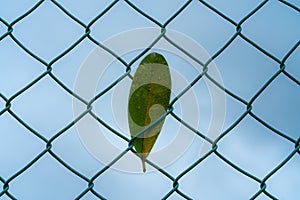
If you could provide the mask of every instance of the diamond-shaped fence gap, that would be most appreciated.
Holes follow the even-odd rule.
[[[23,173],[13,180],[10,184],[12,188],[10,190],[17,198],[32,199],[43,199],[47,200],[54,199],[61,199],[62,193],[65,199],[74,199],[79,191],[85,187],[87,183],[66,169],[48,154],[46,154]],[[55,174],[57,176],[52,176]],[[37,190],[38,192],[33,192]]]
[[[117,80],[119,80],[119,82],[117,82],[117,85],[114,85],[113,89],[109,89],[112,90],[119,84],[121,84],[122,80],[126,78],[125,76],[123,79],[123,76],[127,74],[125,74],[126,69],[119,61],[115,59],[106,66],[101,66],[104,68],[98,79],[98,83],[96,89],[95,94],[101,93],[104,90],[110,86]],[[102,63],[95,63],[95,66],[100,64]]]
[[[34,6],[37,2],[36,0],[30,0],[26,1],[22,1],[17,3],[14,1],[4,1],[0,8],[1,17],[5,19],[6,21],[10,23],[11,22],[26,12]]]
[[[198,43],[192,38],[177,31],[172,29],[167,29],[167,30],[164,36],[159,42],[168,47],[170,51],[175,52],[176,56],[176,58],[182,62],[184,61],[184,64],[188,66],[193,68],[198,71],[200,70],[202,72],[205,61],[209,59],[210,55],[208,55],[207,51],[203,47],[203,46]],[[182,68],[175,63],[172,67],[183,72]],[[194,74],[189,74],[194,76],[195,77],[199,75],[199,72]],[[165,53],[170,53],[168,52],[162,52]],[[180,37],[178,37],[179,35],[180,33]]]
[[[194,129],[198,130],[203,133],[206,133],[209,128],[210,120],[212,116],[211,97],[209,93],[203,80],[200,80],[182,96],[173,104],[173,109],[174,107],[173,113]],[[178,95],[177,93],[173,96]]]
[[[252,118],[250,116],[246,116],[237,126],[218,143],[219,148],[218,149],[219,153],[228,159],[233,163],[249,173],[257,176],[262,179],[266,175],[286,157],[294,148],[294,144],[293,144],[286,140],[282,140],[282,138],[276,135],[271,131],[262,125],[258,123]],[[257,138],[262,138],[265,140],[260,140]],[[267,139],[268,143],[264,143]],[[251,162],[248,162],[250,158]],[[259,165],[256,163],[260,163]]]
[[[23,51],[8,37],[7,37],[1,41],[0,48],[1,53],[0,56],[1,61],[0,74],[0,87],[1,93],[5,95],[8,98],[20,90],[26,85],[45,71],[45,68],[38,62]],[[20,73],[16,73],[17,70]]]
[[[94,175],[99,169],[101,166],[103,167],[100,162],[93,157],[87,150],[80,139],[80,138],[76,125],[68,130],[54,141],[52,143],[52,149],[51,147],[52,152],[74,169],[85,176],[90,177]]]
[[[235,27],[227,21],[222,18],[197,1],[193,1],[187,8],[168,25],[168,29],[173,29],[187,35],[193,39],[201,45],[207,50],[209,54],[212,54],[219,50],[220,46],[223,46],[227,41],[230,38],[234,35],[235,31]],[[186,23],[192,19],[197,19],[196,24]]]
[[[125,173],[120,173],[119,171],[113,170],[108,170],[100,176],[94,181],[95,185],[94,189],[108,199],[118,199],[121,195],[123,199],[128,199],[137,200],[146,198],[153,199],[161,199],[172,187],[172,181],[165,176],[158,172],[149,173],[142,176],[139,174]],[[159,183],[159,187],[154,187],[153,182]],[[119,192],[111,192],[111,189],[117,189]],[[139,195],[136,195],[135,191],[139,191]],[[143,173],[142,168],[141,169],[141,173]],[[141,184],[134,184],[139,183]]]
[[[179,200],[183,199],[187,199],[185,198],[184,198],[176,192],[175,192],[171,194],[172,195],[167,198],[169,200],[178,200],[181,199]]]
[[[118,85],[120,85],[124,83],[128,83],[127,78],[128,77],[126,77],[119,82],[112,88],[105,93],[103,94],[110,85],[120,77],[124,75],[124,71],[119,64],[114,65],[114,64],[110,66],[109,66],[106,71],[102,75],[98,83],[98,87],[96,88],[95,95],[102,95],[98,98],[97,98],[93,104],[95,113],[101,118],[106,121],[111,125],[115,124],[115,120],[116,114],[111,111],[116,110],[111,107],[113,107],[113,103],[116,104],[117,100],[113,100],[113,98],[116,94],[117,91],[119,91]],[[126,112],[127,107],[126,100],[128,103],[129,92],[127,95],[125,92],[124,96],[118,95],[117,96],[124,106],[123,109],[118,111],[118,113],[122,113]],[[127,89],[129,89],[128,87],[127,85]]]
[[[164,126],[151,152],[152,152],[148,157],[148,159],[156,164],[161,168],[167,170],[169,174],[177,175],[192,163],[195,161],[195,158],[193,157],[195,148],[199,148],[204,139],[200,139],[196,146],[195,142],[196,136],[194,132],[183,126],[176,120],[169,116],[166,119]],[[179,142],[181,145],[180,147]]]
[[[250,100],[251,98],[261,87],[278,69],[278,63],[275,62],[262,54],[256,49],[240,38],[236,38],[227,49],[214,60],[223,78],[225,88],[238,95],[244,99]],[[256,73],[259,71],[261,73]]]
[[[298,47],[290,56],[285,62],[285,67],[286,65],[285,71],[286,71],[290,74],[300,82],[300,69],[299,65],[300,61],[300,50],[299,45]]]
[[[299,139],[300,124],[296,122],[299,117],[300,107],[299,103],[300,95],[299,86],[297,85],[287,77],[283,74],[280,74],[269,86],[256,100],[253,104],[253,113],[270,125],[276,129],[282,132],[295,140]],[[290,106],[286,106],[282,105],[282,101],[286,105]]]
[[[77,24],[73,20],[63,13],[54,5],[46,0],[40,7],[25,18],[17,23],[13,26],[14,30],[13,33],[16,38],[28,49],[38,56],[45,60],[50,61],[61,53],[70,46],[78,39],[82,36],[84,32],[84,28]],[[51,11],[51,15],[47,14]],[[55,21],[55,23],[51,22]]]
[[[126,138],[130,138],[129,135],[129,128],[123,125],[127,122],[127,110],[127,106],[123,107],[122,110],[114,111],[118,113],[112,113],[113,108],[112,101],[112,90],[111,90],[106,94],[97,100],[93,105],[95,109],[94,113],[95,113],[97,117],[99,117],[102,121],[103,122],[112,129],[122,135],[123,137],[120,137],[116,134],[112,132],[104,126],[101,123],[97,122],[100,130],[111,144],[121,149],[125,149],[128,145],[128,143],[122,138],[124,137]],[[120,112],[122,116],[126,115],[126,119],[119,116]],[[124,99],[128,98],[127,96],[122,98],[124,98]]]
[[[84,60],[77,69],[78,70],[76,75],[74,84],[73,91],[83,99],[88,102],[90,101],[92,103],[102,96],[112,88],[115,86],[114,81],[116,85],[120,81],[121,81],[124,75],[126,68],[112,55],[106,51],[99,47],[94,48],[88,56],[88,59]],[[107,71],[109,71],[109,75]],[[114,71],[114,73],[111,72]],[[121,80],[115,80],[120,79]]]
[[[87,193],[82,197],[81,196],[80,200],[98,200],[100,199],[91,192],[89,192]]]
[[[241,1],[237,0],[223,1],[218,1],[208,0],[207,3],[212,6],[216,9],[224,14],[229,17],[236,22],[240,21],[243,17],[247,15],[250,11],[257,7],[261,1]]]
[[[177,92],[181,91],[191,83],[202,71],[202,66],[198,65],[197,66],[193,65],[195,63],[190,63],[190,60],[186,60],[186,58],[181,55],[177,55],[176,53],[160,50],[156,50],[154,45],[155,52],[156,51],[159,53],[163,54],[167,61],[171,71],[170,71],[172,78],[180,78],[180,83],[178,83],[174,82],[172,86],[174,88],[173,90]]]
[[[162,2],[164,3],[166,3],[170,6],[166,7],[164,7],[158,6],[162,3],[161,1],[157,0],[153,1],[145,1],[143,2],[135,0],[131,0],[129,1],[133,4],[148,15],[150,16],[161,23],[162,24],[180,8],[188,1],[184,0],[169,0]]]
[[[171,153],[176,153],[175,156],[173,155],[175,159],[166,166],[162,166],[166,171],[174,177],[178,176],[180,174],[195,162],[204,154],[211,149],[211,144],[205,140],[201,137],[197,136],[193,131],[182,125],[180,128],[181,133],[177,132],[176,133],[176,138],[169,142],[173,145],[172,147],[168,146],[165,147],[171,149]],[[186,135],[187,137],[185,138],[183,142],[184,146],[180,146],[180,147],[176,144],[176,140],[179,138],[178,134]],[[169,158],[171,156],[166,154],[161,156]],[[203,148],[204,145],[207,145],[208,148],[204,149]],[[179,154],[177,151],[179,147],[181,151]],[[151,161],[151,155],[150,153],[149,158]],[[175,133],[174,131],[170,133]]]
[[[269,191],[280,199],[292,199],[296,196],[290,194],[295,194],[299,190],[300,184],[298,180],[300,179],[299,169],[300,167],[299,161],[300,157],[297,154],[290,160],[277,172],[267,181]]]
[[[164,125],[160,133],[159,137],[155,143],[154,148],[153,146],[152,152],[158,152],[164,148],[168,147],[176,138],[179,130],[180,130],[181,124],[172,117],[173,116],[168,115],[165,119]],[[190,137],[195,136],[192,134],[190,134]],[[151,155],[149,155],[150,160],[151,159]],[[166,156],[168,156],[167,154]]]
[[[296,19],[300,20],[299,14],[283,4],[277,1],[270,1],[244,23],[243,22],[242,29],[243,34],[265,50],[269,52],[273,55],[278,58],[283,58],[284,56],[295,43],[299,41],[299,37],[300,33]],[[278,13],[275,16],[274,13]],[[284,30],[286,31],[279,31]]]
[[[93,116],[88,114],[86,115],[80,120],[76,123],[78,133],[82,144],[95,159],[100,160],[102,164],[99,163],[100,167],[104,163],[105,165],[109,163],[120,154],[120,152],[124,150],[128,147],[128,143],[129,139],[127,139],[128,136],[121,132],[119,132],[114,129],[108,124],[103,120],[98,117],[96,120]],[[106,149],[110,148],[110,150]]]
[[[111,62],[106,66],[102,66],[105,70],[100,79],[98,86],[97,91],[99,91],[111,84],[126,73],[126,66],[118,60],[117,59],[112,57]],[[144,49],[137,49],[122,55],[119,55],[123,61],[124,60],[127,63],[129,63],[139,55]],[[120,81],[115,87],[114,85],[114,90],[116,90],[116,87],[124,87],[123,89],[127,88],[128,89],[130,88],[131,82],[127,82],[127,80],[132,80],[132,79],[125,77],[124,79],[120,80]],[[141,62],[142,58],[140,58],[131,66],[132,70],[130,73],[133,76],[139,63]],[[120,44],[121,46],[129,44],[125,41],[121,41],[117,39],[116,42]],[[116,47],[114,42],[108,42],[109,46],[107,47]],[[124,51],[123,49],[119,48],[115,52]],[[101,59],[102,59],[103,54],[98,54]],[[125,38],[121,38],[125,40],[127,39]],[[124,83],[127,86],[123,86]],[[129,94],[129,89],[128,91],[128,96]],[[150,46],[150,42],[149,40],[149,44]]]
[[[84,62],[84,61],[95,47],[95,45],[88,40],[83,40],[80,44],[67,54],[65,55],[57,61],[52,65],[52,74],[54,74],[56,78],[57,78],[70,89],[73,89],[77,76]]]
[[[104,136],[107,140],[108,143],[112,145],[119,149],[125,150],[128,146],[128,142],[122,138],[126,138],[129,139],[130,137],[130,135],[128,131],[124,130],[117,126],[116,125],[116,121],[114,121],[110,123],[110,120],[107,120],[107,118],[103,119],[104,118],[100,117],[102,121],[112,129],[119,133],[117,134],[116,134],[112,132],[98,122],[99,128],[101,132],[97,133],[98,134],[103,134]],[[119,136],[118,134],[119,134],[123,136],[121,137]],[[122,120],[126,120],[126,121],[128,120],[124,119]],[[100,140],[99,143],[100,145]]]
[[[230,196],[231,199],[247,199],[256,191],[259,186],[256,182],[240,173],[221,160],[216,156],[212,154],[204,160],[188,173],[179,180],[179,189],[184,192],[188,194],[193,199],[223,199]],[[243,190],[235,190],[243,184]]]
[[[12,101],[12,110],[27,123],[42,135],[48,139],[59,131],[65,126],[73,120],[72,111],[72,97],[50,78],[46,76]]]
[[[269,197],[265,194],[264,193],[260,193],[259,196],[255,197],[255,200],[268,200],[271,198]],[[277,198],[279,197],[274,197]],[[249,196],[249,198],[250,198],[250,197]],[[251,198],[252,198],[252,197],[251,196]]]
[[[45,143],[33,134],[19,123],[7,112],[0,116],[0,137],[4,139],[0,139],[0,173],[3,178],[7,179],[11,177],[11,176],[22,168],[28,163],[44,149]],[[17,159],[15,158],[20,157]]]
[[[67,0],[58,0],[60,1],[56,1],[73,15],[77,18],[84,22],[86,24],[87,24],[96,16],[109,6],[113,1],[107,1],[109,0],[104,1],[90,0],[86,0],[84,4],[81,6],[80,7],[76,4]]]
[[[147,27],[157,27],[154,23],[140,15],[134,10],[125,3],[125,2],[122,1],[117,3],[114,7],[110,9],[110,11],[104,15],[93,24],[91,28],[91,33],[90,35],[100,43],[114,35],[121,33],[121,32],[136,28]]]

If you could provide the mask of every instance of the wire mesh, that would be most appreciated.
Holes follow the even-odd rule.
[[[101,175],[111,168],[116,162],[129,152],[135,152],[132,144],[133,140],[124,136],[106,123],[92,111],[93,104],[112,88],[121,82],[122,78],[126,77],[130,72],[133,65],[142,57],[162,38],[202,65],[203,71],[191,83],[192,86],[205,77],[222,90],[229,96],[244,105],[245,110],[233,123],[214,140],[207,137],[191,126],[173,112],[173,106],[181,96],[177,96],[171,103],[167,114],[196,134],[196,136],[210,143],[211,147],[210,151],[205,154],[175,177],[149,160],[147,162],[155,168],[172,183],[172,187],[160,198],[168,199],[175,193],[185,199],[193,199],[190,195],[181,189],[179,181],[197,166],[201,165],[210,156],[215,155],[233,169],[257,183],[259,187],[257,191],[248,198],[254,199],[264,194],[271,199],[278,199],[275,195],[268,191],[267,186],[267,181],[289,162],[293,158],[299,157],[300,151],[300,138],[298,132],[298,139],[294,139],[287,133],[282,132],[268,123],[262,118],[253,112],[253,104],[276,79],[281,75],[283,75],[299,88],[300,81],[286,70],[286,62],[299,46],[299,40],[292,46],[282,59],[278,58],[244,34],[242,28],[244,23],[269,3],[267,0],[263,1],[256,7],[239,21],[237,22],[205,1],[199,0],[198,3],[220,17],[225,21],[235,27],[235,32],[222,47],[221,45],[218,50],[204,63],[186,52],[181,46],[173,42],[166,34],[169,24],[175,21],[177,17],[189,7],[192,1],[187,1],[174,13],[164,22],[160,22],[145,12],[133,3],[127,0],[123,1],[129,6],[132,11],[137,13],[161,29],[161,33],[156,41],[129,62],[126,62],[121,56],[117,55],[110,49],[105,46],[91,35],[93,25],[110,11],[110,10],[121,2],[117,0],[113,1],[100,13],[87,23],[85,23],[66,9],[59,1],[52,0],[51,2],[55,8],[61,11],[75,24],[80,27],[83,33],[73,44],[65,48],[65,50],[48,62],[37,55],[22,43],[14,34],[14,27],[20,22],[36,12],[45,1],[41,0],[34,5],[26,12],[10,22],[0,17],[1,24],[5,26],[7,30],[0,36],[0,41],[6,40],[10,40],[24,51],[30,57],[35,60],[46,69],[33,80],[11,96],[7,96],[0,92],[1,99],[5,101],[5,105],[0,112],[0,121],[2,115],[8,114],[29,131],[33,135],[45,143],[45,148],[35,157],[23,167],[7,178],[3,178],[0,173],[0,180],[3,184],[3,188],[0,192],[0,197],[6,197],[9,199],[22,199],[22,196],[18,197],[11,192],[12,183],[22,174],[31,168],[41,159],[46,156],[50,156],[66,169],[79,179],[85,181],[87,186],[80,191],[74,199],[80,199],[90,194],[99,199],[106,199],[106,197],[94,188],[96,179],[101,179]],[[52,151],[53,146],[53,142],[64,134],[86,115],[90,115],[101,124],[106,127],[115,135],[128,143],[128,147],[119,155],[113,159],[111,163],[101,169],[91,177],[86,176],[61,158],[56,153]],[[257,177],[225,157],[218,147],[219,142],[223,139],[236,127],[241,123],[246,116],[252,118],[281,138],[294,145],[294,149],[272,170],[263,177]],[[52,72],[54,64],[69,54],[84,41],[88,41],[99,46],[112,55],[124,66],[124,72],[122,76],[104,90],[96,95],[92,100],[88,101],[79,96],[67,86]],[[46,138],[43,134],[35,130],[11,109],[14,102],[21,95],[47,77],[51,79],[70,95],[77,99],[86,105],[86,110],[83,112],[67,125],[50,138]],[[274,70],[273,74],[248,101],[220,84],[209,75],[209,64],[222,55],[231,44],[237,39],[241,39],[260,52],[263,56],[267,57],[277,63],[279,68]],[[295,5],[286,1],[280,0],[281,7],[288,7],[290,11],[299,13],[300,9]],[[0,133],[0,137],[4,138],[3,134],[9,133]],[[1,68],[6,67],[10,66],[1,66]]]

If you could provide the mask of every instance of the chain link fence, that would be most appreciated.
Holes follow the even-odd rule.
[[[160,199],[174,199],[175,195],[182,199],[193,199],[193,197],[181,187],[180,181],[198,166],[202,165],[208,158],[214,156],[226,163],[229,167],[246,177],[257,185],[257,191],[247,198],[252,199],[260,198],[273,199],[279,198],[268,189],[268,181],[292,159],[299,159],[300,150],[300,137],[299,130],[295,133],[284,132],[267,122],[264,118],[253,112],[254,102],[263,95],[267,88],[281,76],[286,77],[291,85],[299,90],[300,80],[292,74],[288,72],[286,62],[296,51],[299,45],[299,40],[291,46],[282,59],[274,55],[244,33],[242,28],[245,23],[272,2],[266,0],[261,2],[239,21],[235,21],[206,1],[197,1],[198,5],[206,9],[214,15],[218,16],[226,23],[236,28],[234,34],[221,46],[212,55],[207,61],[200,60],[187,52],[178,44],[167,37],[168,28],[194,1],[183,2],[179,8],[163,22],[158,20],[130,1],[111,1],[100,13],[87,23],[83,22],[80,18],[73,14],[58,1],[48,1],[53,7],[61,12],[83,31],[81,36],[61,53],[55,56],[48,62],[37,54],[30,50],[14,33],[18,24],[38,11],[46,1],[38,1],[38,2],[24,13],[13,20],[9,21],[1,16],[0,21],[5,30],[0,33],[0,42],[7,40],[20,48],[26,55],[36,61],[44,70],[29,83],[10,96],[0,90],[0,96],[3,103],[0,109],[0,122],[7,114],[26,129],[25,134],[30,134],[43,143],[45,147],[29,162],[9,176],[3,175],[1,168],[7,163],[0,163],[0,181],[2,185],[0,192],[1,199],[25,199],[21,196],[16,196],[13,191],[14,186],[19,177],[27,171],[32,170],[37,163],[45,157],[50,157],[56,161],[77,179],[81,179],[86,185],[73,199],[108,199],[105,195],[95,189],[96,182],[101,181],[104,174],[121,159],[127,154],[134,151],[132,140],[112,127],[93,112],[92,107],[95,102],[102,98],[103,94],[113,89],[115,85],[122,84],[122,78],[126,77],[138,60],[147,54],[160,39],[164,39],[201,65],[204,70],[189,84],[193,86],[206,77],[217,87],[225,92],[227,96],[244,105],[244,111],[216,139],[210,138],[193,127],[173,111],[172,106],[168,111],[168,116],[173,118],[195,134],[197,138],[210,143],[211,149],[175,176],[166,170],[148,160],[148,164],[155,168],[161,175],[166,177],[171,184],[169,189]],[[122,153],[110,160],[112,160],[107,166],[101,167],[93,176],[87,176],[79,170],[75,168],[56,153],[53,149],[58,138],[62,137],[86,115],[90,115],[113,134],[128,144]],[[253,174],[225,156],[220,148],[220,142],[230,134],[246,117],[250,117],[286,142],[294,147],[284,159],[270,171],[261,177]],[[123,65],[124,74],[91,100],[85,99],[78,95],[57,76],[53,71],[55,64],[73,52],[82,42],[88,42],[105,50]],[[49,138],[40,131],[36,130],[13,110],[13,106],[20,96],[47,78],[52,80],[69,95],[86,105],[86,110]],[[224,87],[209,75],[209,64],[222,56],[235,40],[242,40],[258,51],[263,56],[277,63],[278,68],[273,68],[273,73],[253,95],[249,100],[232,91],[230,88]],[[161,29],[161,33],[151,45],[131,60],[127,62],[112,49],[107,48],[103,43],[92,36],[93,26],[120,3],[127,5],[132,12],[139,15]],[[27,147],[6,141],[6,135],[11,133],[7,130],[0,129],[1,144],[6,143],[14,148],[19,148],[19,151]],[[276,4],[298,14],[300,10],[295,4],[280,0]],[[4,68],[8,68],[11,66],[3,65],[0,60],[0,69],[1,77],[5,76]],[[60,30],[57,30],[59,36],[67,39],[68,35],[59,34]],[[174,98],[172,104],[184,94],[186,90],[179,96]],[[1,148],[2,156],[6,154],[7,149]],[[32,193],[39,192],[32,188]],[[299,120],[299,116],[294,122],[295,124]],[[111,189],[113,193],[118,189]],[[281,105],[285,108],[284,101]],[[253,163],[254,166],[261,163]],[[73,183],[67,183],[70,187]],[[17,157],[13,159],[23,159]],[[62,66],[66,68],[71,66]]]

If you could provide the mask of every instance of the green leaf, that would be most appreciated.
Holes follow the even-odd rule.
[[[133,143],[135,149],[141,158],[144,172],[146,171],[145,165],[145,161],[150,152],[153,147],[162,128],[165,120],[164,118],[136,138],[137,134],[146,128],[163,115],[167,111],[169,104],[171,92],[171,78],[168,65],[164,57],[157,53],[149,53],[142,61],[136,71],[131,85],[128,106],[128,117],[130,133],[132,138],[136,137]]]

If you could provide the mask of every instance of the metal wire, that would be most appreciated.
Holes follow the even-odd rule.
[[[10,187],[11,183],[43,157],[49,155],[77,177],[87,183],[87,187],[78,192],[78,196],[73,198],[79,199],[90,193],[101,200],[107,198],[94,189],[96,179],[101,179],[101,175],[112,166],[120,159],[129,152],[135,152],[132,144],[135,137],[131,139],[127,138],[104,121],[92,111],[92,106],[95,102],[116,85],[120,83],[124,77],[130,75],[131,67],[137,60],[143,56],[162,38],[166,39],[173,46],[198,63],[203,67],[203,72],[196,77],[190,84],[191,85],[173,99],[166,114],[172,117],[184,126],[196,134],[196,136],[210,143],[212,148],[204,155],[197,160],[175,177],[147,159],[147,163],[158,170],[162,175],[168,178],[174,185],[160,198],[167,199],[176,193],[184,199],[193,199],[181,189],[178,181],[197,166],[201,165],[203,161],[212,155],[216,156],[223,161],[229,166],[243,175],[248,177],[254,181],[259,185],[258,191],[249,198],[254,199],[263,193],[271,199],[278,199],[274,195],[267,190],[267,181],[271,177],[295,156],[300,153],[300,137],[296,140],[291,137],[287,134],[277,129],[253,112],[253,104],[256,100],[269,86],[280,75],[284,75],[299,87],[300,81],[285,70],[286,66],[285,63],[295,50],[299,47],[300,41],[296,42],[285,55],[283,59],[278,58],[251,39],[246,35],[242,31],[243,24],[257,12],[270,2],[266,0],[262,2],[238,22],[235,21],[205,1],[199,0],[198,3],[225,20],[236,28],[235,32],[228,41],[215,52],[205,63],[189,54],[186,50],[167,37],[166,33],[169,24],[173,22],[191,4],[192,0],[187,1],[171,16],[164,23],[155,19],[146,13],[133,3],[127,0],[124,1],[131,9],[153,23],[162,30],[161,33],[153,43],[128,63],[118,55],[95,39],[91,34],[91,27],[121,1],[117,0],[113,1],[100,13],[86,24],[78,18],[72,14],[58,2],[54,0],[51,1],[56,8],[61,11],[76,24],[82,28],[83,32],[79,39],[61,53],[48,62],[44,60],[26,47],[18,38],[14,36],[14,26],[21,21],[29,16],[37,10],[45,1],[41,0],[26,12],[10,23],[0,17],[0,22],[7,27],[7,31],[0,36],[0,41],[6,38],[11,40],[23,50],[31,57],[45,67],[45,71],[32,81],[14,94],[10,96],[6,96],[0,92],[0,98],[6,102],[4,107],[0,111],[0,120],[2,115],[6,113],[10,115],[35,136],[45,143],[45,147],[38,155],[10,177],[6,179],[0,176],[0,180],[3,184],[3,188],[0,191],[0,197],[6,197],[12,199],[23,198],[14,196],[11,192]],[[128,143],[128,147],[108,164],[91,177],[87,177],[72,167],[56,154],[52,150],[54,141],[62,135],[86,115],[91,116],[110,131],[110,132]],[[246,170],[240,167],[232,161],[224,156],[218,148],[219,142],[231,132],[246,116],[251,117],[259,123],[283,139],[294,145],[294,150],[290,152],[288,156],[272,170],[262,178],[257,177]],[[88,102],[69,88],[52,73],[52,65],[68,54],[81,43],[87,40],[98,45],[113,56],[124,65],[124,74],[116,80],[104,90],[96,95],[93,99]],[[70,95],[77,99],[86,105],[86,110],[71,122],[49,139],[45,137],[24,121],[16,113],[11,110],[11,106],[20,95],[28,90],[40,81],[46,77],[50,78]],[[176,102],[183,95],[204,76],[232,98],[244,104],[245,110],[229,127],[214,140],[208,137],[194,128],[174,113],[173,106]],[[274,73],[260,88],[252,97],[249,102],[220,84],[209,75],[209,64],[221,55],[237,38],[242,39],[260,52],[265,56],[278,63],[279,68]],[[300,12],[300,10],[297,6],[283,0],[279,0],[282,6],[286,6],[292,11]],[[1,132],[0,137],[3,137]]]

